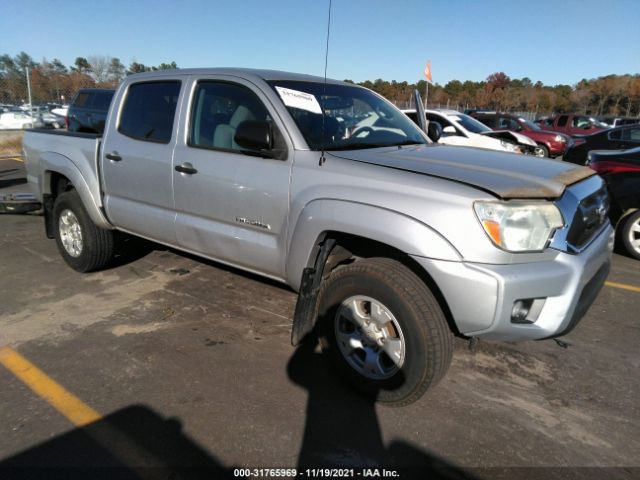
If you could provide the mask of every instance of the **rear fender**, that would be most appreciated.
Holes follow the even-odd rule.
[[[99,205],[98,199],[95,199],[82,173],[70,159],[57,153],[51,152],[44,152],[41,156],[41,163],[44,167],[43,177],[41,181],[42,191],[43,195],[52,195],[52,191],[51,178],[53,174],[58,174],[66,177],[78,193],[89,215],[94,223],[99,227],[109,229],[113,228],[106,218]]]

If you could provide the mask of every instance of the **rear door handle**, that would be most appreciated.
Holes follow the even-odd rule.
[[[189,174],[190,175],[195,174],[199,171],[193,167],[191,163],[187,162],[180,164],[175,167],[175,170],[181,173]]]
[[[107,159],[114,161],[121,161],[122,159],[122,158],[117,152],[113,152],[105,155]]]

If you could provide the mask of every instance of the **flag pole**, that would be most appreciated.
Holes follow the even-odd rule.
[[[427,79],[426,84],[425,101],[425,109],[428,109],[428,100],[429,82]]]

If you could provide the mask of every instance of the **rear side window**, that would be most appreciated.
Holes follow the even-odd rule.
[[[558,120],[557,126],[560,127],[566,126],[568,120],[568,116],[564,115],[566,116],[560,116]]]
[[[633,142],[640,142],[640,128],[634,128],[632,129],[627,129],[622,132],[622,140]]]
[[[180,81],[160,81],[158,82],[148,82],[133,84],[129,87],[120,118],[119,132],[134,139],[160,143],[169,143],[171,138],[176,107],[180,90]]]
[[[79,93],[78,93],[73,103],[74,106],[77,107],[82,108],[87,106],[87,101],[88,101],[90,97],[89,93],[81,92]]]
[[[109,108],[113,94],[112,92],[99,92],[95,94],[95,95],[92,107],[95,110],[104,111],[106,112]]]

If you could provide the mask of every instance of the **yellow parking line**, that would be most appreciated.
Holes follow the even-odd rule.
[[[607,281],[604,284],[610,287],[622,289],[635,292],[640,294],[640,287],[635,286],[622,283]]]
[[[85,404],[74,395],[48,376],[16,351],[8,347],[0,348],[0,363],[39,396],[45,400],[75,425],[80,427],[101,419],[101,415]]]

